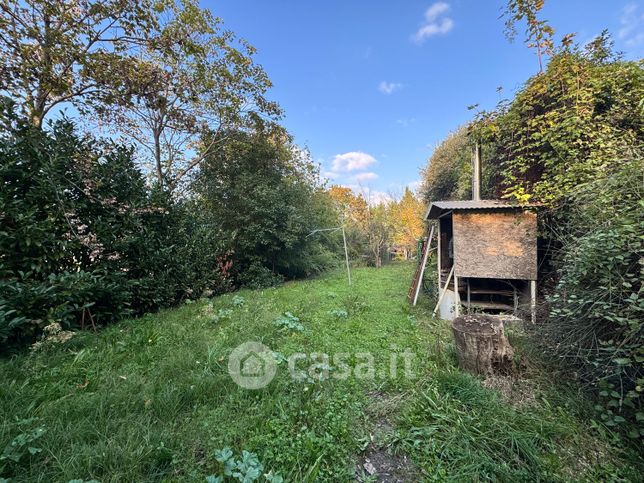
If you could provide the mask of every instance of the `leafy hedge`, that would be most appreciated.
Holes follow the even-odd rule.
[[[112,143],[77,134],[72,123],[65,121],[56,122],[49,132],[27,127],[12,117],[0,138],[0,334],[0,347],[31,340],[47,325],[58,321],[64,328],[78,327],[81,322],[104,324],[126,315],[137,314],[171,305],[182,299],[208,291],[222,291],[227,285],[222,234],[218,227],[188,203],[177,203],[166,195],[147,186],[143,175],[135,166],[131,149]]]
[[[644,396],[644,298],[642,291],[644,244],[644,188],[642,184],[642,152],[637,155],[631,154],[612,176],[578,185],[567,198],[569,216],[554,229],[565,235],[558,238],[565,243],[558,254],[561,258],[559,265],[560,277],[556,286],[549,296],[550,320],[538,333],[541,343],[569,367],[574,367],[580,379],[591,384],[600,396],[600,403],[597,407],[602,421],[609,426],[614,426],[633,418],[629,433],[633,437],[644,436],[644,413],[642,409]]]

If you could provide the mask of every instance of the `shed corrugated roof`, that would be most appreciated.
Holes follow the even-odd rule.
[[[429,219],[436,219],[443,214],[449,211],[472,210],[513,210],[531,208],[537,206],[536,204],[523,205],[506,201],[498,200],[480,200],[476,201],[470,200],[465,201],[439,201],[431,203],[424,218]]]

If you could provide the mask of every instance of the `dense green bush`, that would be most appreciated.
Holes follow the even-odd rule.
[[[624,154],[629,156],[612,176],[578,185],[567,197],[569,216],[552,229],[561,233],[559,238],[564,244],[558,254],[560,279],[548,298],[550,305],[550,319],[538,332],[538,340],[568,366],[573,366],[581,379],[597,388],[602,404],[597,405],[602,420],[610,426],[625,422],[626,417],[633,419],[629,434],[634,437],[644,437],[644,414],[643,410],[644,380],[644,299],[642,292],[642,257],[644,253],[644,189],[642,185],[642,154],[625,150]]]
[[[314,229],[338,226],[337,218],[327,194],[320,188],[317,170],[306,154],[280,136],[272,136],[261,133],[231,132],[223,137],[220,148],[207,156],[195,185],[199,203],[230,237],[231,272],[236,284],[255,287],[275,284],[285,278],[296,278],[318,273],[335,263],[339,249],[327,236],[308,236]]]
[[[0,314],[0,344],[32,340],[44,326],[57,321],[65,328],[78,326],[85,317],[85,323],[104,324],[128,314],[137,314],[173,304],[182,299],[207,290],[220,291],[226,286],[221,232],[213,223],[201,218],[200,211],[186,203],[177,203],[164,194],[148,187],[141,172],[134,166],[132,149],[113,143],[78,135],[69,121],[55,122],[48,133],[23,125],[8,113],[9,120],[0,138]]]
[[[471,182],[473,149],[475,145],[475,138],[470,134],[471,125],[462,127],[450,134],[436,146],[426,166],[421,172],[421,184],[420,193],[426,203],[441,200],[470,200],[472,195],[472,187]],[[498,187],[502,179],[497,165],[495,161],[496,149],[494,143],[484,143],[480,146],[482,159],[481,166],[481,198],[486,199],[494,199],[498,193]]]

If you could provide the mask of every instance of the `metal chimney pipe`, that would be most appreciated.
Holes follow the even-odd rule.
[[[472,201],[480,201],[481,168],[481,149],[480,145],[477,141],[472,150]]]

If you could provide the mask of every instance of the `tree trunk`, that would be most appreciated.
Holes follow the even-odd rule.
[[[162,189],[164,185],[163,173],[161,161],[161,148],[160,139],[161,133],[157,130],[153,130],[154,144],[154,150],[155,164],[159,185]]]
[[[52,81],[46,77],[51,74],[52,70],[51,51],[52,36],[51,19],[46,12],[43,17],[44,27],[44,36],[41,44],[43,69],[39,76],[38,83],[35,94],[35,98],[31,109],[30,116],[32,125],[41,130],[44,117],[46,104],[48,95],[47,90],[48,84]]]
[[[486,375],[493,374],[508,374],[512,371],[513,349],[505,336],[503,322],[497,318],[486,315],[464,315],[455,319],[452,325],[456,346],[459,365],[462,369],[470,373]]]
[[[42,128],[42,119],[43,117],[42,112],[38,112],[34,110],[30,115],[32,124],[35,128],[40,129]]]
[[[38,129],[42,129],[43,120],[44,120],[47,98],[46,100],[46,95],[39,91],[31,107],[29,114],[31,121],[32,125]]]

